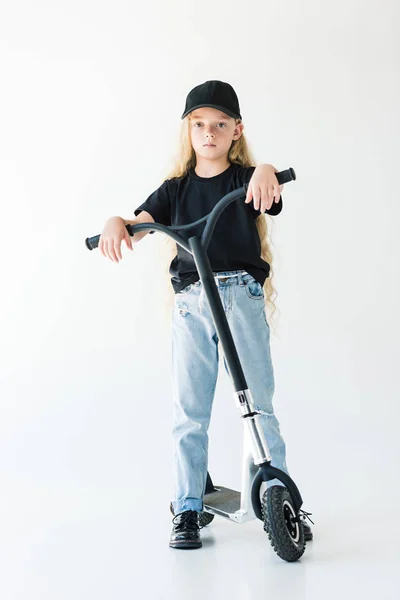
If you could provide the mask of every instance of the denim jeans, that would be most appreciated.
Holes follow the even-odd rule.
[[[175,514],[187,510],[202,511],[208,465],[208,431],[218,372],[219,359],[218,348],[219,341],[202,283],[198,281],[187,286],[175,295],[172,317],[172,377],[173,399],[173,459],[175,490],[175,498],[172,502]],[[214,273],[215,280],[237,351],[256,409],[262,412],[260,419],[271,456],[271,464],[287,473],[285,442],[281,436],[279,423],[273,411],[274,377],[270,348],[270,329],[266,317],[263,287],[247,271],[239,270]],[[266,482],[267,487],[274,485],[284,485],[277,478]],[[224,365],[229,377],[229,373],[224,356]],[[232,385],[232,403],[234,389]]]

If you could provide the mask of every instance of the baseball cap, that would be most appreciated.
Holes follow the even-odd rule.
[[[195,109],[202,107],[209,107],[218,109],[232,117],[242,119],[239,106],[238,98],[232,86],[228,83],[217,80],[209,80],[193,88],[189,93],[186,99],[185,109],[180,119],[182,119]]]

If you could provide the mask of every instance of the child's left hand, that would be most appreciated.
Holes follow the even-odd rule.
[[[280,196],[284,186],[279,184],[275,174],[277,171],[273,165],[265,164],[261,164],[256,167],[249,182],[245,203],[249,203],[254,197],[254,208],[263,212],[268,209],[270,209],[274,201],[279,202]]]

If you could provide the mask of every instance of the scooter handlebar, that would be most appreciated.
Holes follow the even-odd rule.
[[[288,169],[280,172],[275,173],[275,174],[280,185],[282,185],[289,182],[289,181],[296,180],[296,176],[295,172],[293,168]],[[101,234],[88,238],[86,238],[85,242],[86,246],[90,251],[98,247],[99,242]],[[131,230],[132,225],[127,225],[125,226],[130,236],[132,235]],[[247,194],[248,185],[247,183],[243,185],[244,193]]]

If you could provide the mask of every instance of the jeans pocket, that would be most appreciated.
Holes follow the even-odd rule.
[[[252,278],[245,282],[245,289],[247,294],[251,299],[258,300],[263,300],[264,298],[264,291],[263,287],[256,279],[252,277]]]

